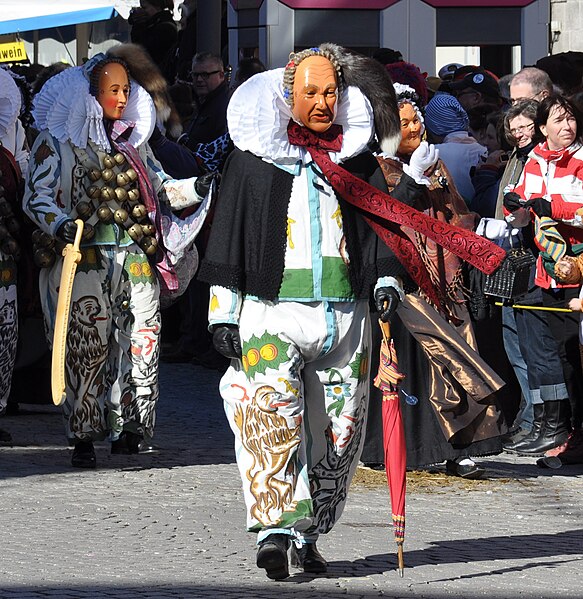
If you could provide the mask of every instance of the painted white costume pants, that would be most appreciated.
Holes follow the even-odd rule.
[[[286,302],[272,303],[249,299],[244,299],[239,321],[244,360],[234,360],[219,384],[226,413],[235,436],[235,446],[247,510],[248,530],[259,532],[258,541],[268,532],[280,531],[295,535],[298,540],[309,541],[330,530],[341,515],[363,445],[368,403],[370,330],[368,302]]]
[[[0,372],[0,414],[5,410],[10,393],[16,354],[18,335],[16,265],[13,259],[0,252]]]
[[[160,321],[159,288],[155,273],[141,249],[133,243],[130,247],[94,246],[85,249],[74,279],[66,352],[66,400],[62,407],[68,440],[100,440],[109,436],[110,440],[116,440],[123,429],[152,437],[155,420],[155,408],[159,393],[158,382],[158,368]],[[52,268],[41,271],[40,284],[41,300],[50,343],[52,339],[62,260],[58,260]]]

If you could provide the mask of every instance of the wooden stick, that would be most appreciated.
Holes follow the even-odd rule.
[[[404,577],[404,564],[403,543],[399,542],[397,548],[398,566],[400,577]]]

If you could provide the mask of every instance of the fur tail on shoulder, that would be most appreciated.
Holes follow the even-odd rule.
[[[163,123],[168,133],[175,139],[179,137],[182,132],[182,126],[180,117],[168,92],[168,84],[157,66],[148,55],[145,49],[136,44],[127,43],[114,46],[107,51],[107,55],[114,56],[125,61],[129,68],[131,76],[151,95],[156,109],[158,120]]]
[[[355,53],[334,44],[325,43],[319,46],[323,49],[327,47],[333,49],[335,54],[340,56],[340,63],[346,85],[358,87],[371,103],[373,109],[376,135],[382,151],[394,156],[401,141],[401,129],[396,96],[391,77],[385,67],[377,61],[360,54]]]

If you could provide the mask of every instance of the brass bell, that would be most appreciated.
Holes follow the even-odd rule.
[[[114,161],[119,165],[122,165],[125,161],[126,160],[124,155],[121,153],[116,153],[113,157]]]
[[[140,193],[138,189],[134,188],[135,189],[130,189],[128,192],[128,198],[130,202],[136,202],[138,201],[140,197]]]
[[[13,255],[18,252],[19,246],[15,239],[10,236],[3,241],[1,246],[4,253],[9,255]]]
[[[12,208],[10,204],[7,200],[3,199],[1,200],[0,201],[0,216],[9,216],[13,214]]]
[[[115,174],[113,170],[109,168],[105,168],[107,169],[103,169],[101,174],[104,181],[107,182],[111,181],[114,178]]]
[[[97,209],[97,216],[100,222],[107,224],[112,222],[113,218],[113,213],[107,204],[101,204]]]
[[[114,191],[116,197],[119,202],[124,202],[128,200],[128,192],[122,187],[116,187]]]
[[[135,223],[130,227],[129,227],[127,231],[130,237],[135,241],[139,241],[143,236],[142,228],[139,223]]]
[[[147,217],[148,213],[146,207],[142,204],[136,204],[132,209],[131,214],[134,219],[138,222],[142,220]]]
[[[91,168],[88,172],[88,176],[90,180],[94,182],[99,180],[101,177],[101,172],[99,169],[95,168]]]
[[[40,244],[41,242],[42,237],[45,233],[43,231],[39,229],[35,229],[31,234],[31,240],[34,245]]]
[[[114,219],[117,224],[122,225],[127,221],[128,217],[128,213],[125,209],[121,208],[118,209],[114,211]]]
[[[154,236],[155,234],[155,228],[153,224],[147,223],[149,224],[143,224],[141,225],[142,229],[144,235],[149,236]]]
[[[157,241],[154,237],[148,236],[141,239],[140,245],[143,250],[148,256],[152,256],[156,254],[158,247]]]
[[[92,239],[95,235],[95,230],[93,226],[89,224],[85,224],[82,235],[82,239],[87,241]]]
[[[133,182],[137,180],[137,175],[136,171],[132,168],[129,168],[126,172],[126,173],[130,180],[131,181]]]
[[[9,217],[5,219],[5,225],[10,233],[10,234],[15,235],[17,235],[20,231],[20,224],[16,218],[14,217]]]
[[[97,186],[93,185],[86,190],[87,194],[90,198],[95,199],[99,198],[101,192],[101,188]]]
[[[115,199],[115,193],[114,189],[108,186],[105,186],[101,188],[100,196],[102,200],[106,202]]]
[[[38,244],[43,247],[48,249],[52,249],[55,245],[56,241],[55,237],[52,236],[48,233],[41,231],[41,233]]]
[[[116,164],[113,156],[107,155],[103,158],[103,164],[106,169],[113,169],[115,165]]]
[[[128,185],[131,181],[129,177],[126,173],[118,173],[116,177],[116,182],[118,186],[122,187]]]
[[[76,210],[78,215],[82,220],[86,220],[90,218],[93,212],[93,208],[91,204],[85,201],[79,201],[76,206]]]
[[[33,257],[35,265],[40,268],[49,268],[54,264],[56,259],[56,255],[55,251],[45,248],[40,248],[35,251]]]

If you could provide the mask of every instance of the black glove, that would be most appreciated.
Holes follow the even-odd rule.
[[[530,207],[537,216],[542,217],[552,217],[551,202],[543,198],[537,197],[539,198],[533,198],[524,203],[524,207]]]
[[[67,243],[73,243],[75,240],[77,229],[77,225],[72,219],[68,219],[59,226],[56,232],[56,236]]]
[[[216,173],[208,172],[198,176],[194,184],[195,191],[199,197],[206,197],[207,194],[213,179],[217,176]]]
[[[400,295],[394,287],[381,287],[376,290],[374,295],[376,310],[378,311],[380,320],[384,322],[389,322],[391,317],[397,309],[400,302]]]
[[[218,324],[213,329],[213,344],[216,350],[224,356],[231,359],[242,359],[242,350],[238,326],[227,324]]]
[[[520,197],[517,193],[513,192],[509,192],[504,194],[503,201],[503,205],[509,212],[513,212],[520,208],[525,207],[523,202],[522,202]]]

